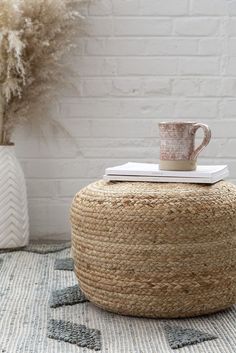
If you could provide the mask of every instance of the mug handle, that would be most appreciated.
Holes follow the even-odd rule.
[[[190,160],[195,160],[201,151],[209,144],[211,137],[211,131],[209,127],[205,124],[199,123],[195,123],[192,128],[191,133],[193,135],[195,135],[198,129],[201,128],[203,129],[204,133],[204,137],[202,143],[194,150],[190,156]]]

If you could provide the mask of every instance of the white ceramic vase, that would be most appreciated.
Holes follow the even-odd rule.
[[[29,227],[28,212],[26,188],[24,174],[19,162],[16,157],[14,144],[6,146],[0,145],[0,249],[9,248],[22,247],[28,244],[29,236]]]

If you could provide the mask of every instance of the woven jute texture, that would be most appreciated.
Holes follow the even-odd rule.
[[[111,182],[98,181],[81,190],[75,197],[71,209],[72,241],[75,270],[82,290],[90,301],[103,308],[120,314],[149,317],[176,318],[211,313],[228,307],[236,302],[236,185],[222,181],[210,186],[206,185],[188,184]]]

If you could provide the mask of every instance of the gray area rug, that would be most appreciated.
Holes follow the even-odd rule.
[[[176,326],[167,325],[163,328],[165,329],[166,336],[171,348],[174,349],[183,348],[181,347],[197,344],[206,341],[210,340],[217,339],[217,336],[197,330]]]
[[[36,252],[20,251],[1,253],[2,265],[0,269],[0,353],[92,353],[91,349],[79,346],[77,342],[85,344],[83,338],[101,333],[101,353],[169,353],[173,352],[190,353],[235,353],[236,341],[236,307],[220,313],[196,318],[173,320],[161,320],[127,317],[118,315],[101,310],[89,302],[78,303],[74,305],[63,305],[56,308],[50,308],[49,300],[53,292],[75,286],[77,282],[74,271],[57,271],[53,269],[56,259],[70,258],[70,249],[53,252],[52,245],[48,252],[45,245],[42,255],[39,245]],[[185,329],[196,330],[218,337],[217,339],[206,341],[193,345],[174,350],[170,347],[165,331],[165,325],[181,327]],[[55,323],[51,334],[64,339],[65,327],[69,330],[67,334],[74,336],[74,344],[47,337],[49,323]],[[72,332],[76,324],[80,327],[81,336],[77,336]],[[58,321],[59,322],[60,332],[56,329]]]
[[[48,325],[48,337],[61,341],[67,342],[73,344],[75,344],[80,347],[85,347],[97,351],[101,350],[101,334],[100,330],[92,329],[89,328],[84,325],[79,325],[74,323],[51,319]]]
[[[62,259],[56,259],[54,267],[55,270],[64,270],[73,271],[74,269],[74,262],[72,258],[64,258]]]
[[[86,302],[87,300],[83,292],[80,290],[79,285],[76,285],[72,286],[57,290],[53,291],[52,292],[49,302],[50,308],[54,308],[65,305],[74,305],[74,304]]]

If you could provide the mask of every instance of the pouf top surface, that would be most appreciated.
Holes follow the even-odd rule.
[[[180,197],[189,196],[193,196],[198,195],[198,197],[206,197],[207,195],[211,196],[215,195],[224,197],[228,192],[232,191],[235,193],[236,189],[235,185],[229,182],[221,181],[212,185],[206,184],[178,183],[163,183],[141,182],[109,182],[102,180],[100,180],[90,184],[80,191],[80,194],[83,194],[83,192],[90,193],[102,196],[106,193],[106,196],[117,197],[121,197],[130,196],[139,198],[143,196],[161,196],[176,197],[178,194]]]

